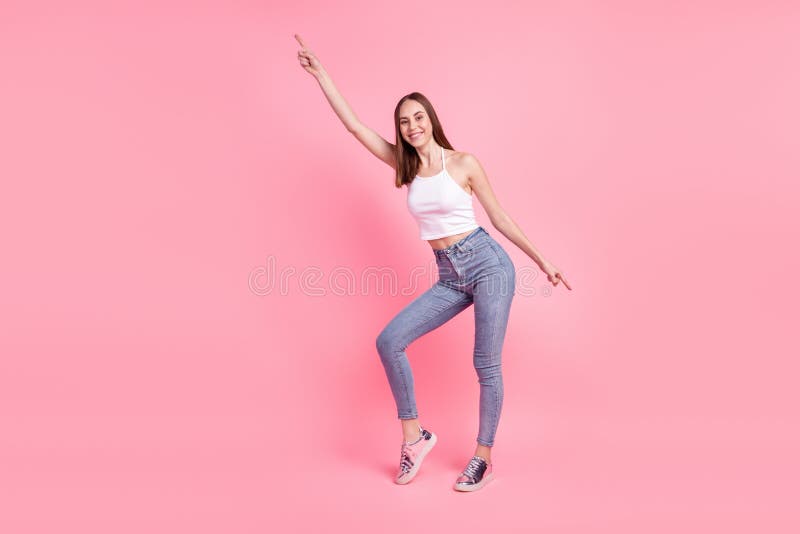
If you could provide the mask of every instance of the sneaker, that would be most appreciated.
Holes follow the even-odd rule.
[[[398,484],[406,484],[414,478],[418,471],[424,458],[437,442],[437,435],[420,427],[420,437],[413,442],[403,442],[401,446],[401,457],[399,469],[395,481]]]
[[[487,462],[484,458],[477,456],[473,456],[464,470],[457,480],[454,485],[454,489],[458,491],[475,491],[481,488],[493,479],[492,468],[492,464]]]

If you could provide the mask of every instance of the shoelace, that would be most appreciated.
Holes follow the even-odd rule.
[[[464,468],[463,474],[468,476],[474,480],[477,476],[481,463],[485,461],[477,457],[473,457],[469,462],[465,469]]]
[[[413,465],[413,461],[411,455],[411,450],[404,442],[401,446],[401,453],[400,470],[404,473],[408,473]]]
[[[408,443],[404,441],[401,445],[401,454],[400,469],[403,474],[409,472],[413,465],[413,459],[411,453],[411,446],[417,443],[424,438],[422,428],[420,428],[420,437],[413,442],[412,443]]]

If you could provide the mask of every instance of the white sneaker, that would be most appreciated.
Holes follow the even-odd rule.
[[[422,464],[425,457],[437,442],[437,436],[433,433],[420,427],[420,437],[413,442],[403,442],[401,445],[401,456],[399,469],[394,481],[398,484],[406,484],[414,478]]]

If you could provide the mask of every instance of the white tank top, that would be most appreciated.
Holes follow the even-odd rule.
[[[478,227],[474,214],[472,202],[472,195],[466,192],[447,172],[445,166],[444,148],[442,146],[442,171],[436,175],[429,177],[416,176],[408,186],[407,203],[409,211],[418,223],[420,231],[420,238],[424,240],[436,239],[453,235],[472,230]]]

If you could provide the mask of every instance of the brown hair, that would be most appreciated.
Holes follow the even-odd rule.
[[[429,117],[432,127],[432,134],[435,141],[441,146],[448,149],[454,150],[444,133],[437,115],[430,101],[422,94],[418,92],[412,92],[402,97],[397,104],[394,112],[395,134],[395,155],[397,163],[395,185],[398,188],[411,183],[415,177],[420,163],[420,159],[415,148],[404,139],[400,131],[399,116],[399,109],[406,100],[414,100],[422,105]]]

